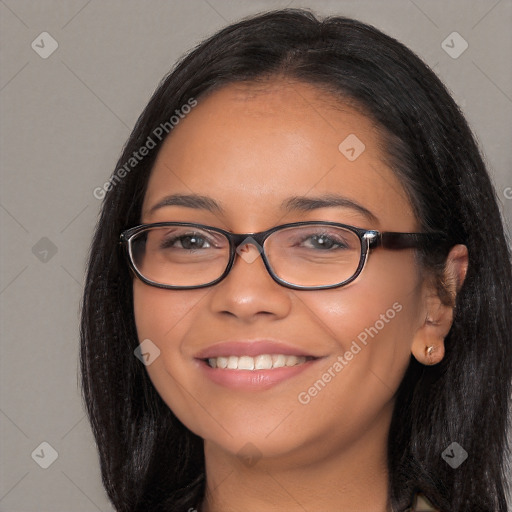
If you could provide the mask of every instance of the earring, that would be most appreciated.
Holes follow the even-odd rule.
[[[424,364],[425,364],[428,366],[429,366],[435,363],[432,362],[432,354],[433,354],[435,350],[435,346],[434,345],[430,345],[432,346],[425,347],[425,356],[426,360]]]

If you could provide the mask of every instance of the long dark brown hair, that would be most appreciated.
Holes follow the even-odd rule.
[[[423,231],[442,231],[452,245],[463,242],[469,249],[469,268],[465,282],[457,297],[454,323],[445,341],[447,354],[440,364],[426,367],[412,359],[397,393],[390,431],[388,452],[390,497],[395,511],[405,510],[415,492],[421,491],[443,512],[506,512],[506,480],[504,476],[506,432],[512,370],[511,264],[508,246],[491,182],[472,134],[459,109],[437,76],[408,48],[373,27],[350,18],[332,17],[320,20],[308,11],[290,9],[262,14],[226,27],[187,54],[161,83],[135,125],[121,155],[106,193],[90,250],[82,308],[81,331],[81,370],[83,395],[98,448],[104,486],[117,512],[185,511],[200,504],[205,491],[204,443],[178,420],[153,387],[143,366],[133,354],[138,342],[133,313],[132,277],[118,242],[121,231],[140,223],[141,206],[147,182],[161,142],[153,136],[157,146],[128,172],[119,172],[161,124],[169,121],[175,110],[220,86],[237,81],[256,81],[278,75],[315,85],[340,99],[354,104],[378,125],[386,141],[386,154],[410,198]],[[469,458],[455,470],[442,459],[441,453],[454,441],[465,449]],[[438,272],[443,262],[436,253],[424,253],[422,263]]]

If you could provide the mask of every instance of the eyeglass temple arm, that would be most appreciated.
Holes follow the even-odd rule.
[[[401,249],[426,247],[433,244],[440,244],[444,245],[447,241],[445,236],[440,233],[409,233],[385,232],[379,234],[370,241],[370,247],[382,246],[383,248],[394,249]]]

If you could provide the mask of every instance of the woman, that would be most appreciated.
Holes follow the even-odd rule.
[[[90,253],[82,316],[81,365],[84,397],[99,450],[104,485],[117,511],[128,511],[401,511],[415,509],[420,494],[440,511],[506,511],[504,457],[511,372],[511,274],[508,250],[492,185],[467,123],[439,79],[406,47],[372,27],[351,19],[336,17],[320,21],[307,11],[285,10],[260,15],[225,28],[187,55],[160,85],[135,126],[109,183]]]

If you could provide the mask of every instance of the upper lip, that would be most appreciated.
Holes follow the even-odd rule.
[[[278,354],[311,357],[317,358],[318,356],[308,353],[306,349],[295,347],[281,341],[267,340],[262,339],[258,340],[240,340],[226,341],[215,344],[203,349],[194,356],[198,359],[204,359],[231,356],[249,356],[253,357],[265,354]]]

